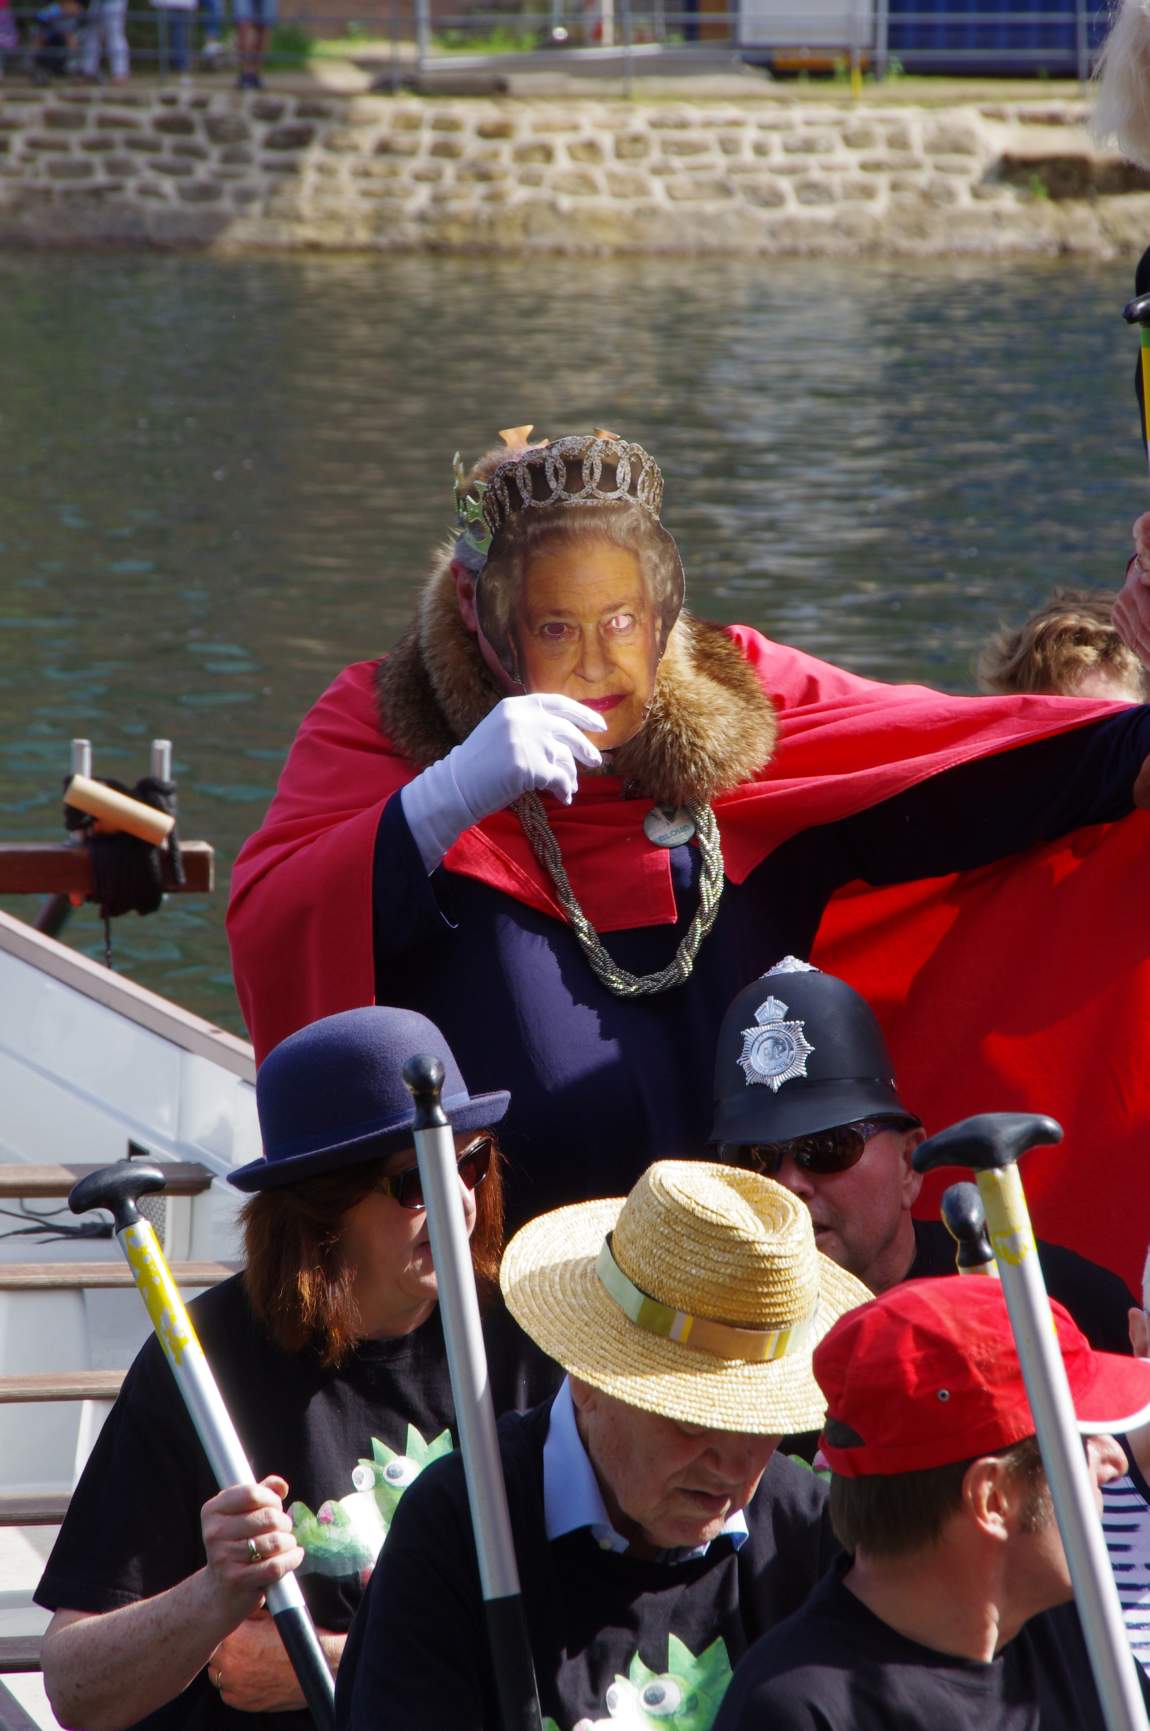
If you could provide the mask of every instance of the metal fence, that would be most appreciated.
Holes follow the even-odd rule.
[[[368,0],[356,17],[291,11],[291,0],[284,0],[265,60],[270,69],[301,68],[317,57],[361,61],[385,86],[437,72],[474,72],[483,68],[546,69],[593,77],[616,72],[630,81],[652,72],[667,74],[725,60],[764,64],[781,75],[827,74],[847,80],[909,73],[1022,74],[1087,78],[1105,32],[1108,14],[1095,0],[1009,0],[956,0],[935,7],[927,0],[786,0],[548,0],[541,6],[491,3],[446,13],[438,0]],[[170,4],[131,7],[126,16],[133,65],[169,76],[230,64],[233,38],[224,0],[202,0],[188,9]],[[74,74],[83,62],[84,36],[99,29],[103,13],[123,0],[88,0],[88,12],[65,20],[66,51],[41,77]],[[13,10],[22,41],[0,56],[6,71],[34,71],[45,8],[27,0]]]

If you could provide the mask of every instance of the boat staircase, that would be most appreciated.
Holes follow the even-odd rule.
[[[51,1292],[84,1305],[89,1294],[131,1288],[131,1273],[123,1261],[53,1261],[0,1263],[0,1304]],[[83,1408],[106,1407],[117,1397],[127,1366],[92,1369],[62,1369],[0,1374],[0,1407],[27,1407],[44,1403],[79,1403]],[[42,1723],[31,1715],[13,1690],[11,1678],[40,1671],[40,1631],[36,1625],[20,1633],[0,1635],[0,1731],[42,1731]],[[99,1166],[79,1163],[47,1165],[19,1162],[0,1166],[0,1206],[24,1199],[65,1199],[74,1185]],[[58,1529],[70,1500],[67,1490],[38,1493],[0,1493],[0,1530]],[[199,1162],[165,1162],[166,1188],[156,1202],[163,1227],[173,1204],[208,1192],[214,1174]],[[234,1274],[237,1264],[202,1260],[173,1261],[173,1277],[189,1296]],[[94,1436],[91,1411],[81,1415],[78,1430],[84,1436]],[[0,1609],[21,1609],[4,1603],[13,1593],[0,1590]],[[34,1612],[26,1620],[35,1625],[45,1622],[47,1614]]]
[[[67,1502],[130,1363],[150,1332],[150,1321],[104,1214],[104,1233],[38,1243],[45,1233],[81,1224],[67,1209],[67,1193],[87,1172],[134,1154],[160,1165],[168,1181],[164,1192],[142,1200],[186,1298],[233,1273],[241,1247],[236,1218],[243,1198],[224,1181],[229,1170],[259,1154],[252,1048],[239,1039],[0,910],[0,1731],[56,1731],[38,1671],[40,1639],[49,1617],[31,1599]],[[60,849],[60,880],[45,881],[41,859],[33,882],[12,884],[10,851],[0,845],[0,889],[71,891],[79,849]]]

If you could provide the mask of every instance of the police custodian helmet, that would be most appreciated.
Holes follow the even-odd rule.
[[[718,1040],[715,1080],[715,1115],[710,1139],[717,1144],[777,1143],[862,1119],[891,1116],[919,1122],[899,1099],[890,1057],[879,1023],[863,998],[843,981],[789,955],[738,993],[726,1012]]]

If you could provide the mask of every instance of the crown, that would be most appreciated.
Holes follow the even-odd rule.
[[[516,512],[557,505],[599,506],[628,501],[637,503],[658,521],[664,483],[658,466],[642,447],[600,427],[589,434],[571,435],[515,455],[497,469],[482,497],[482,515],[493,537]]]

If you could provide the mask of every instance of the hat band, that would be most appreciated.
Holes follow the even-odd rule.
[[[759,1363],[773,1361],[806,1347],[814,1316],[807,1317],[788,1327],[770,1330],[754,1330],[691,1315],[658,1301],[638,1288],[618,1266],[607,1237],[601,1247],[596,1266],[597,1277],[611,1299],[635,1325],[649,1333],[725,1359]]]

